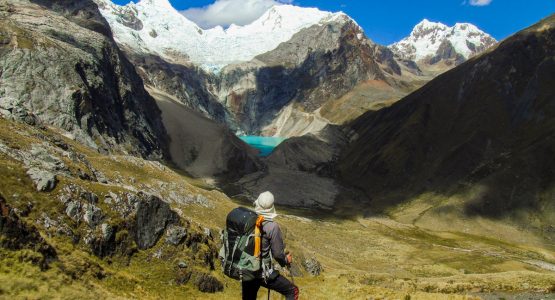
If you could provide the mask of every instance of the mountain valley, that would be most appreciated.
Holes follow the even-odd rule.
[[[295,255],[292,269],[279,271],[300,286],[302,299],[551,299],[555,293],[555,88],[555,14],[499,42],[470,23],[458,23],[452,27],[426,20],[415,26],[410,36],[389,46],[376,44],[349,15],[290,5],[274,6],[249,25],[202,29],[184,17],[166,0],[143,0],[122,7],[107,0],[0,0],[0,299],[240,299],[240,283],[223,275],[217,256],[227,213],[237,206],[249,207],[260,192],[273,191],[287,248]],[[236,135],[274,136],[286,139],[264,158]],[[282,299],[274,292],[270,299]]]

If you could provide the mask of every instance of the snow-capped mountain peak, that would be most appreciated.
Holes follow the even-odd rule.
[[[173,9],[173,7],[169,1],[170,0],[142,0],[138,2],[138,5],[145,6],[154,6],[167,9]]]
[[[438,22],[434,22],[427,20],[429,19],[424,19],[414,27],[412,33],[415,33],[422,30],[430,29],[434,29],[441,30],[446,29],[449,27],[446,25]]]
[[[250,24],[242,26],[232,25],[225,29],[220,26],[211,29],[203,30],[172,7],[168,0],[142,0],[136,4],[131,2],[125,6],[116,5],[109,0],[95,0],[99,5],[101,12],[110,24],[116,41],[140,53],[152,53],[171,59],[175,57],[185,58],[207,70],[217,71],[229,64],[250,61],[256,56],[274,49],[280,44],[290,39],[297,32],[314,25],[320,25],[332,21],[341,22],[345,21],[344,14],[321,11],[315,8],[308,8],[291,5],[277,5],[272,7],[256,20]]]
[[[444,51],[445,44],[450,44],[454,51],[465,59],[477,54],[494,45],[497,41],[488,34],[484,32],[474,25],[469,23],[457,23],[451,27],[438,22],[433,22],[425,19],[414,27],[410,35],[402,40],[389,46],[391,50],[404,59],[408,59],[416,61],[420,61],[437,55],[439,51]]]

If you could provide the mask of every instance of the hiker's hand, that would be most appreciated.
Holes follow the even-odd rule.
[[[293,259],[292,260],[292,256],[289,252],[287,255],[286,253],[286,261],[289,266],[291,264]]]

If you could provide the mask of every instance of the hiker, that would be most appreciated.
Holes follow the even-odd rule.
[[[292,258],[291,254],[286,254],[285,250],[285,246],[279,224],[273,221],[277,214],[274,205],[274,197],[271,192],[267,191],[260,194],[254,204],[256,214],[263,216],[265,221],[262,226],[262,241],[261,252],[263,264],[262,269],[262,273],[255,279],[251,281],[242,281],[242,294],[244,300],[256,299],[258,290],[262,286],[275,291],[285,296],[287,300],[298,300],[299,288],[290,281],[273,268],[272,257],[282,267],[290,266],[292,262]]]
[[[222,263],[222,270],[226,276],[240,281],[242,286],[242,298],[247,300],[256,299],[260,286],[268,288],[268,299],[271,289],[285,296],[287,300],[298,300],[299,288],[273,268],[273,259],[278,262],[281,267],[290,267],[292,256],[285,252],[285,248],[280,227],[273,219],[277,216],[274,205],[274,196],[269,192],[263,192],[254,203],[255,211],[242,207],[237,207],[228,214],[226,220],[226,228],[222,233],[222,245],[219,256]]]

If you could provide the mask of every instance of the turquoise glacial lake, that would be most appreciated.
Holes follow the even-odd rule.
[[[282,142],[287,138],[277,137],[251,136],[239,136],[239,138],[252,147],[259,150],[259,156],[264,157],[270,155],[274,148],[278,146]]]

